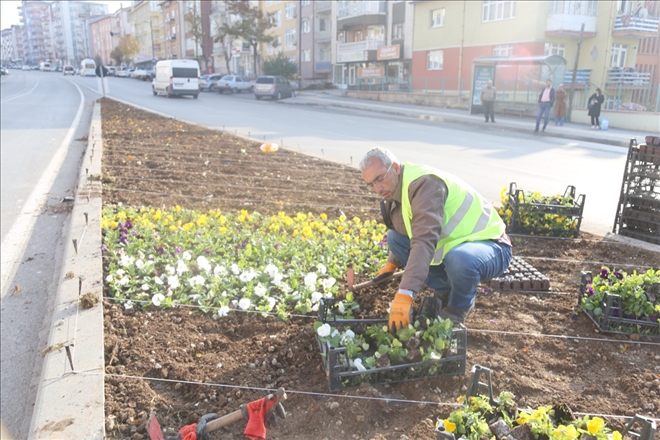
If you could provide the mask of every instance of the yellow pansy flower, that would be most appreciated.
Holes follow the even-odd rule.
[[[321,219],[325,221],[326,220],[328,219],[327,215],[325,213],[321,213],[320,216]]]
[[[339,219],[340,222],[342,222],[346,221],[346,216],[342,214]]]
[[[204,214],[203,214],[197,219],[196,223],[198,226],[202,226],[207,224],[208,223],[207,216]]]
[[[341,232],[345,229],[343,225],[339,225],[337,228],[338,233],[339,232]]]
[[[117,218],[120,219],[126,219],[127,217],[127,215],[125,211],[121,211],[117,213]]]
[[[620,432],[618,431],[613,431],[611,435],[612,436],[612,440],[622,440],[622,436]]]
[[[447,419],[445,419],[443,423],[445,430],[449,432],[449,433],[453,433],[456,429],[456,424],[452,422]]]
[[[193,227],[194,226],[193,223],[187,223],[182,226],[182,228],[186,231],[190,231]]]
[[[153,215],[153,219],[157,221],[161,219],[162,214],[160,210],[157,210]]]
[[[176,231],[177,229],[178,228],[174,225],[170,225],[169,229],[172,231]]]
[[[105,218],[102,218],[101,221],[101,228],[103,229],[107,229],[110,225],[110,221]]]
[[[223,226],[224,227],[220,227],[219,231],[222,233],[226,233],[228,230],[228,228]]]
[[[353,223],[357,225],[359,225],[361,221],[359,217],[354,217],[353,219]]]
[[[177,213],[181,212],[181,207],[177,205],[175,206],[175,210]]]
[[[594,417],[587,422],[587,426],[588,432],[592,435],[594,435],[600,431],[605,424],[604,420],[602,418],[598,417]]]

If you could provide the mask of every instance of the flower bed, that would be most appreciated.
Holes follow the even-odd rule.
[[[382,245],[385,227],[374,221],[362,221],[357,217],[349,220],[343,215],[336,219],[330,219],[324,214],[317,216],[300,213],[292,217],[282,212],[271,217],[245,211],[235,214],[225,214],[217,210],[203,212],[176,207],[169,210],[109,207],[104,210],[102,222],[106,295],[130,308],[136,305],[153,305],[159,307],[170,307],[181,304],[192,304],[223,317],[232,309],[263,313],[275,313],[284,320],[293,312],[306,313],[318,310],[320,299],[336,296],[341,291],[337,280],[342,279],[349,265],[360,266],[365,273],[374,273],[388,256]]]
[[[465,373],[466,366],[467,330],[461,325],[454,329],[452,322],[438,317],[433,318],[421,315],[412,324],[393,335],[388,331],[387,320],[371,320],[367,323],[361,320],[339,319],[331,325],[327,322],[317,321],[314,326],[319,347],[330,391],[334,391],[367,383],[372,384],[402,382],[443,375],[460,375]]]
[[[635,416],[622,432],[610,429],[601,417],[587,415],[578,419],[567,405],[561,404],[542,406],[524,409],[519,408],[512,393],[503,390],[497,397],[493,397],[492,387],[489,369],[477,365],[473,367],[470,383],[465,397],[461,396],[457,399],[461,406],[458,410],[452,411],[447,418],[437,420],[436,424],[437,440],[493,438],[499,440],[503,439],[566,440],[620,440],[629,432],[641,440],[652,440],[655,430],[655,422],[651,419]],[[487,385],[478,381],[481,373],[486,373],[488,380],[488,395],[477,394],[477,385]],[[630,431],[634,424],[638,422],[642,425],[641,434]]]
[[[585,196],[581,195],[576,198],[576,190],[574,186],[568,186],[563,196],[559,194],[551,196],[543,196],[538,192],[523,191],[517,187],[515,182],[510,184],[508,194],[506,186],[501,190],[501,198],[503,207],[498,210],[506,224],[508,232],[529,235],[535,235],[576,238],[579,233],[584,206]]]
[[[650,270],[640,275],[636,271],[629,275],[625,272],[613,270],[603,267],[599,275],[594,278],[590,272],[583,272],[578,305],[603,332],[625,334],[639,334],[654,337],[660,337],[660,271]]]

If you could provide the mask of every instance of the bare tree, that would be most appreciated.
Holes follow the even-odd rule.
[[[185,20],[189,26],[188,30],[192,36],[195,43],[195,52],[194,57],[199,63],[199,54],[198,50],[201,46],[203,53],[204,49],[202,43],[204,32],[203,33],[202,16],[201,11],[197,7],[197,2],[192,2],[192,6],[186,11]],[[202,53],[203,56],[206,61],[206,54]]]
[[[226,6],[223,11],[214,10],[214,21],[216,26],[216,32],[213,37],[213,41],[221,45],[222,54],[226,63],[227,73],[231,74],[230,62],[233,57],[232,50],[234,39],[233,35],[230,34],[230,29],[231,19]]]
[[[257,72],[258,47],[260,43],[269,43],[274,41],[275,37],[271,35],[267,34],[267,30],[273,27],[271,20],[263,14],[260,8],[251,6],[248,2],[237,0],[233,0],[228,3],[228,10],[230,14],[235,15],[240,18],[234,23],[227,26],[227,33],[234,37],[240,38],[251,46],[253,50],[253,70],[256,76]]]

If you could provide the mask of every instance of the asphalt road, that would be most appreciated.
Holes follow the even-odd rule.
[[[2,200],[1,215],[2,243],[1,339],[1,363],[0,382],[2,422],[16,439],[27,438],[42,365],[41,351],[45,348],[53,312],[53,305],[59,282],[64,241],[69,223],[70,203],[63,200],[74,195],[82,154],[87,142],[76,140],[86,135],[90,121],[92,100],[83,98],[90,91],[84,91],[59,73],[11,70],[10,75],[1,77],[0,116]]]
[[[286,148],[357,167],[360,158],[370,147],[383,146],[394,152],[400,160],[428,164],[452,173],[469,183],[493,202],[500,206],[500,190],[515,181],[520,188],[537,191],[545,195],[563,193],[569,185],[575,186],[578,194],[586,194],[586,200],[582,230],[601,235],[611,232],[621,187],[621,181],[627,150],[623,148],[575,140],[536,136],[507,131],[498,131],[458,124],[435,122],[350,109],[321,106],[289,105],[301,98],[291,98],[276,102],[266,100],[258,101],[249,93],[234,94],[201,93],[199,98],[152,96],[150,83],[128,78],[108,78],[108,96],[180,119],[282,144]],[[97,89],[96,79],[75,77],[77,82]],[[335,99],[326,95],[319,102]]]

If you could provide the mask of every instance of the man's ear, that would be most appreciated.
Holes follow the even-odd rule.
[[[395,171],[395,172],[399,177],[401,174],[401,167],[399,163],[393,162],[393,168]]]

